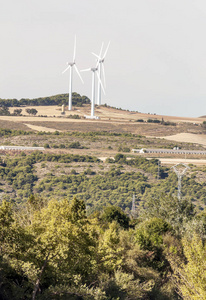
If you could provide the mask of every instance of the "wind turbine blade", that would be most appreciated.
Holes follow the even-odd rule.
[[[106,88],[106,84],[105,73],[104,64],[102,62],[102,70],[104,83],[105,88]]]
[[[104,54],[103,59],[105,58],[110,45],[110,40],[108,44],[108,45]]]
[[[73,58],[73,62],[75,62],[76,56],[76,36],[75,34],[74,47],[74,51]]]
[[[91,53],[99,60],[102,58],[93,52]]]
[[[62,74],[66,72],[71,66],[69,65],[62,73]]]
[[[82,78],[76,65],[74,63],[74,67],[79,77],[83,84],[84,84],[84,82]]]
[[[101,59],[101,57],[96,54],[92,52],[93,55],[97,58],[96,61],[97,61],[96,64],[96,69],[98,67]]]
[[[99,57],[101,57],[104,43],[102,41],[101,49],[100,50]]]
[[[86,69],[80,70],[80,72],[91,71],[90,67],[89,69]]]
[[[105,91],[102,83],[99,75],[98,70],[96,73],[99,81],[104,94],[105,96]]]

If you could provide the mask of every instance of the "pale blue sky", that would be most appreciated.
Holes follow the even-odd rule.
[[[107,84],[106,91],[103,101],[110,105],[147,113],[157,113],[167,115],[190,116],[200,116],[206,114],[206,44],[205,36],[206,22],[206,2],[202,0],[107,0],[101,1],[95,0],[0,0],[0,98],[32,98],[68,92],[69,84],[69,73],[61,74],[66,66],[66,62],[72,60],[74,38],[77,34],[77,53],[76,62],[79,69],[89,68],[95,65],[95,60],[91,52],[99,52],[102,41],[111,43],[105,62],[105,67]],[[82,85],[78,77],[74,76],[73,91],[91,97],[91,73],[82,73],[85,85]]]

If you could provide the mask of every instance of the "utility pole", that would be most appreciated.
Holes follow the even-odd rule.
[[[157,178],[159,181],[160,177],[160,160],[158,160],[158,174]]]
[[[132,204],[131,214],[133,218],[137,217],[136,203],[135,194],[136,193],[133,193]]]
[[[135,194],[133,193],[132,207],[132,213],[133,215],[136,211],[135,200]]]

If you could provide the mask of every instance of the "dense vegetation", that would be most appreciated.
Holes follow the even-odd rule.
[[[31,195],[24,205],[17,206],[5,201],[0,205],[0,229],[1,233],[0,262],[0,297],[5,300],[16,299],[94,299],[98,300],[115,299],[135,300],[140,299],[156,299],[160,300],[173,299],[205,299],[206,293],[206,274],[205,270],[206,248],[205,240],[206,232],[206,215],[197,215],[192,204],[188,201],[182,203],[173,198],[162,197],[159,211],[155,209],[141,210],[136,219],[130,219],[119,207],[109,206],[101,213],[95,213],[88,218],[84,201],[75,198],[71,201],[65,200],[48,200],[37,197]],[[174,210],[176,219],[174,223]]]
[[[174,300],[191,299],[198,300],[206,298],[206,215],[205,211],[206,199],[206,168],[190,165],[190,169],[183,178],[181,200],[177,200],[177,176],[171,169],[160,165],[158,159],[149,159],[129,153],[125,155],[121,151],[153,143],[158,147],[173,147],[173,142],[147,138],[143,136],[124,133],[100,132],[60,132],[50,133],[5,129],[0,129],[0,136],[3,144],[46,146],[48,150],[41,152],[24,153],[2,152],[0,158],[0,300],[42,299],[129,300]],[[69,154],[68,151],[83,151],[88,154],[92,148],[114,150],[115,154],[104,161],[93,155],[85,155]],[[190,144],[178,143],[177,147],[197,147]],[[135,209],[131,210],[133,194],[137,203]]]
[[[65,147],[63,148],[69,148],[68,146],[71,140],[74,142],[78,142],[87,148],[95,148],[100,146],[102,150],[105,149],[112,149],[118,152],[130,152],[134,148],[159,148],[172,149],[177,146],[179,149],[192,150],[204,150],[204,146],[191,143],[175,142],[163,139],[158,138],[146,137],[142,135],[138,134],[127,133],[125,132],[121,133],[106,131],[97,131],[93,132],[87,131],[88,132],[74,131],[67,131],[61,132],[57,130],[53,133],[49,132],[33,132],[28,130],[0,129],[0,137],[4,137],[4,139],[1,139],[1,145],[19,145],[24,146],[30,145],[31,147],[34,143],[39,146],[44,146],[45,143],[49,145],[50,148],[60,148],[59,145],[64,143]],[[26,137],[24,138],[25,135],[30,135],[29,139]],[[18,139],[12,138],[16,136],[20,137]]]
[[[148,199],[161,197],[161,194],[172,194],[177,195],[177,175],[169,169],[164,167],[158,168],[158,159],[153,159],[149,160],[142,157],[138,157],[127,159],[125,155],[119,153],[113,158],[107,159],[103,165],[99,158],[86,155],[58,154],[50,153],[34,152],[30,154],[22,153],[13,157],[3,156],[0,162],[0,180],[1,186],[0,190],[1,194],[4,199],[12,199],[17,202],[22,202],[33,193],[37,194],[41,193],[43,197],[60,199],[65,197],[71,200],[74,196],[78,196],[78,198],[84,200],[90,213],[96,210],[100,210],[105,206],[109,204],[116,205],[129,212],[132,205],[132,196],[134,192],[140,207]],[[205,182],[200,182],[196,176],[196,172],[190,172],[189,176],[182,177],[182,197],[185,197],[196,205],[198,209],[202,210],[206,204],[206,186]]]
[[[15,99],[0,99],[0,107],[3,107],[5,110],[5,107],[12,107],[31,106],[38,106],[57,105],[64,105],[62,104],[68,105],[68,100],[69,94],[61,94],[57,95],[48,97],[43,97],[32,99],[25,99],[23,98],[19,100]],[[73,106],[81,106],[84,104],[90,103],[90,101],[88,97],[84,96],[80,96],[80,95],[76,93],[72,93],[72,102]]]

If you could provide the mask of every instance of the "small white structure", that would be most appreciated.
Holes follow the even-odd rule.
[[[61,114],[64,115],[65,113],[65,105],[63,103],[62,108]]]
[[[139,153],[144,154],[146,151],[146,149],[142,148],[143,149],[139,150]]]
[[[95,116],[85,116],[87,115],[83,116],[87,119],[97,119],[95,120],[101,119],[99,117],[94,115]]]

